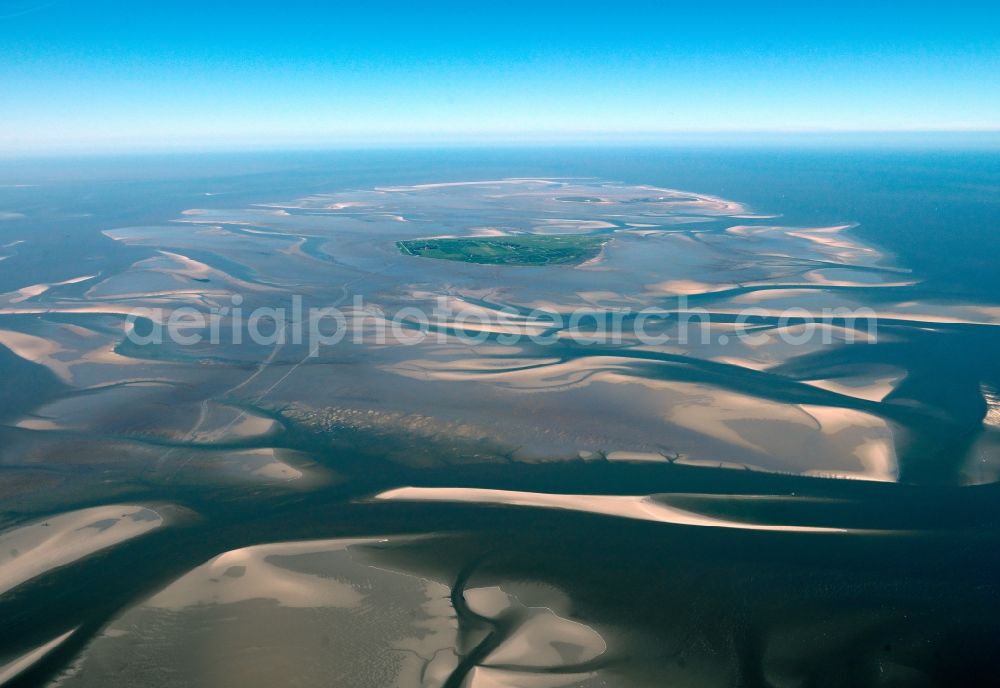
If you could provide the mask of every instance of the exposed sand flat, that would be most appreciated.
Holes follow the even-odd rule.
[[[513,313],[504,312],[469,303],[459,299],[451,299],[446,302],[446,307],[451,313],[440,313],[445,316],[454,313],[454,317],[436,317],[429,323],[438,328],[453,328],[458,330],[499,334],[519,334],[527,337],[542,335],[552,327],[551,323],[541,318],[530,318]]]
[[[52,419],[29,417],[18,421],[15,425],[15,427],[24,429],[40,431],[56,431],[64,429]]]
[[[639,372],[649,361],[624,357],[583,357],[541,365],[519,367],[523,360],[505,369],[496,365],[504,359],[407,360],[387,368],[393,372],[420,380],[489,382],[519,392],[543,392],[556,393],[608,384],[649,389],[649,393],[631,395],[635,398],[620,403],[635,404],[634,413],[657,414],[665,422],[662,432],[671,437],[684,430],[685,441],[674,440],[674,448],[685,455],[681,463],[739,467],[750,465],[803,472],[820,466],[834,471],[863,471],[873,479],[883,480],[895,473],[895,459],[892,449],[892,433],[884,420],[863,412],[821,407],[818,413],[798,405],[765,399],[711,385],[652,378]],[[644,449],[615,449],[608,454],[608,459],[635,461],[667,461],[664,455]],[[609,392],[599,389],[591,391],[597,401]],[[698,446],[709,441],[714,448],[711,454]]]
[[[664,398],[664,416],[678,426],[694,430],[714,439],[725,441],[735,448],[742,447],[774,460],[786,461],[805,473],[815,473],[809,464],[818,463],[838,472],[851,472],[860,477],[881,481],[895,479],[897,468],[892,431],[886,421],[872,414],[846,408],[779,403],[708,386],[668,381],[663,388],[684,392],[688,396],[678,399]]]
[[[48,290],[49,285],[44,284],[40,284],[21,288],[17,290],[9,295],[5,295],[7,303],[17,303],[37,296]]]
[[[860,470],[844,473],[877,481],[895,481],[898,470],[894,444],[891,430],[884,420],[873,415],[852,409],[804,405],[800,407],[819,422],[821,430],[827,437],[848,438],[855,443],[852,453],[860,465]]]
[[[919,303],[913,304],[900,304],[893,310],[891,306],[884,311],[877,311],[879,316],[891,319],[920,321],[934,323],[955,323],[993,325],[1000,325],[1000,306],[990,305],[958,305]]]
[[[763,399],[715,386],[649,377],[639,371],[655,363],[640,358],[597,356],[564,360],[540,359],[533,366],[530,359],[410,359],[386,368],[392,372],[419,380],[464,381],[486,382],[521,392],[559,392],[601,384],[635,386],[649,389],[655,396],[635,396],[636,413],[647,412],[653,407],[672,428],[691,431],[716,444],[715,455],[727,456],[723,462],[684,442],[672,447],[685,453],[684,463],[699,461],[708,465],[738,465],[788,466],[784,470],[809,471],[820,465],[832,470],[853,470],[859,463],[872,478],[881,480],[895,471],[895,458],[891,451],[892,434],[884,421],[867,413],[837,409],[815,413],[793,404]],[[863,378],[842,393],[860,399],[888,394],[895,378],[880,380],[866,390]],[[609,459],[665,461],[663,456],[656,452],[615,449]],[[829,391],[839,392],[835,381]],[[596,390],[598,401],[603,392]],[[663,363],[668,367],[680,363]]]
[[[53,639],[29,652],[22,655],[0,666],[0,687],[20,674],[41,659],[47,654],[67,639],[77,629],[72,629]]]
[[[463,591],[463,596],[469,608],[475,613],[488,618],[494,618],[512,606],[512,599],[498,586],[476,588],[468,588]]]
[[[809,271],[803,274],[808,282],[824,286],[861,287],[867,288],[876,287],[896,287],[911,286],[917,284],[920,280],[912,279],[902,280],[898,279],[894,280],[887,279],[887,274],[867,272],[845,268],[825,268]]]
[[[486,191],[493,190],[497,192],[496,197],[537,197],[539,201],[564,201],[569,197],[580,196],[586,205],[614,205],[624,202],[641,203],[648,214],[655,214],[654,208],[667,209],[675,213],[680,209],[710,215],[728,215],[747,212],[741,204],[713,196],[647,186],[630,186],[617,184],[553,179],[512,179],[452,182],[403,186],[376,187],[376,191],[388,194],[413,194],[421,192],[433,192],[470,189]],[[312,197],[289,204],[282,204],[282,207],[319,207],[319,197]],[[515,187],[514,191],[508,191],[509,187]],[[552,199],[553,193],[560,195]]]
[[[860,445],[854,450],[853,454],[861,463],[863,470],[854,473],[858,478],[884,482],[894,482],[898,476],[897,462],[894,447],[891,441],[880,438],[873,438]]]
[[[731,365],[752,370],[761,371],[765,370],[771,366],[774,362],[766,361],[762,361],[745,358],[726,356],[718,356],[707,359],[728,365]]]
[[[424,190],[445,189],[459,187],[490,187],[494,186],[531,184],[549,187],[561,184],[553,179],[520,178],[514,179],[508,178],[497,180],[471,181],[448,182],[421,184],[405,186],[376,187],[376,191],[385,192],[408,192]]]
[[[689,215],[691,216],[680,215],[664,216],[656,216],[656,223],[629,221],[623,223],[630,229],[622,230],[638,234],[642,234],[648,230],[652,233],[675,233],[679,230],[673,225],[685,225],[712,222],[716,221],[717,218],[710,216]]]
[[[164,525],[164,519],[159,513],[147,507],[130,505],[109,505],[65,513],[0,534],[0,595],[34,577],[150,531]]]
[[[423,338],[423,334],[417,330],[417,326],[432,328],[429,338],[440,343],[449,341],[469,343],[477,338],[491,334],[529,337],[542,335],[551,328],[551,324],[541,320],[533,320],[514,315],[509,315],[487,309],[473,307],[454,319],[444,318],[425,319],[426,312],[410,314],[402,311],[389,317],[380,312],[345,307],[342,311],[349,341],[355,338],[355,333],[368,333],[364,341],[376,344],[404,344],[415,343]]]
[[[595,256],[573,267],[574,270],[579,270],[603,271],[607,269],[603,265],[605,261],[607,249],[610,242],[602,243],[598,252]]]
[[[786,233],[790,236],[814,242],[826,247],[842,249],[854,249],[873,250],[866,247],[859,247],[857,243],[840,237],[842,232],[855,226],[850,224],[834,226],[796,229],[791,229]]]
[[[290,452],[269,447],[236,450],[228,448],[214,449],[202,448],[187,455],[182,447],[175,452],[182,462],[171,474],[170,482],[181,484],[189,484],[203,482],[207,479],[218,483],[260,487],[261,484],[286,487],[298,490],[309,490],[328,482],[330,473],[314,465],[306,458],[304,462],[310,464],[308,468],[299,468],[291,463]]]
[[[597,307],[605,307],[609,305],[619,305],[626,304],[633,300],[618,292],[606,290],[604,291],[577,291],[576,294],[587,303]]]
[[[590,232],[603,229],[612,229],[617,228],[615,224],[602,220],[592,220],[561,218],[547,218],[535,220],[535,232],[545,234],[572,233],[581,233]]]
[[[150,295],[148,302],[135,304],[104,302],[93,304],[77,304],[66,302],[62,302],[52,307],[45,307],[33,306],[0,308],[0,315],[23,315],[62,314],[88,314],[122,316],[127,316],[135,313],[137,307],[169,306],[173,301],[159,301],[155,295]],[[155,311],[143,313],[143,317],[147,317],[155,322],[162,324],[166,323],[169,317],[170,311],[168,308],[163,314],[163,318],[158,318]]]
[[[151,425],[147,415],[136,410],[146,403],[158,409],[157,421],[154,432],[159,435],[190,440],[200,432],[216,430],[220,433],[215,439],[234,439],[240,436],[235,433],[228,434],[227,424],[240,417],[240,411],[231,407],[212,404],[164,404],[179,387],[176,381],[149,378],[112,383],[88,389],[86,394],[77,394],[61,397],[39,407],[18,422],[17,427],[41,430],[86,430],[93,427],[102,427],[106,431],[132,433],[149,433]]]
[[[703,515],[673,507],[657,501],[651,496],[583,495],[540,493],[474,488],[440,488],[404,487],[379,493],[374,499],[384,500],[462,502],[572,510],[633,519],[702,527],[731,528],[749,530],[798,532],[849,532],[845,529],[807,526],[781,525],[767,525],[732,521]]]
[[[662,200],[687,205],[701,209],[709,209],[714,212],[728,215],[746,212],[746,208],[741,204],[737,202],[706,194],[688,192],[680,190],[663,188],[646,185],[640,185],[634,188],[643,191],[647,191],[662,195]],[[612,189],[616,186],[608,184]]]
[[[442,358],[449,356],[465,357],[472,353],[476,354],[480,357],[497,357],[495,358],[485,358],[484,363],[489,360],[488,366],[499,359],[499,364],[504,368],[508,367],[504,361],[517,361],[511,365],[523,364],[527,365],[548,360],[529,357],[516,358],[520,355],[525,354],[525,347],[510,345],[492,345],[484,343],[476,346],[474,352],[470,350],[468,346],[463,344],[445,344],[433,347],[431,353]]]
[[[272,481],[288,481],[301,479],[304,476],[302,472],[282,462],[275,461],[267,464],[253,471],[253,475]]]
[[[93,286],[85,295],[92,299],[123,298],[148,298],[152,296],[178,296],[195,295],[201,297],[207,294],[226,296],[232,293],[272,291],[268,286],[246,281],[181,254],[161,249],[160,256],[138,261],[125,273],[107,278]],[[141,274],[146,287],[137,290],[134,286],[136,274]],[[191,279],[208,283],[200,288],[190,286]],[[160,277],[156,281],[149,278],[155,275]],[[168,287],[156,289],[160,284]]]
[[[275,461],[259,468],[253,472],[254,475],[269,480],[279,481],[296,480],[302,478],[302,471],[299,470],[279,461]]]
[[[388,370],[411,378],[456,381],[462,380],[501,382],[506,386],[522,390],[553,390],[577,385],[597,374],[618,369],[625,371],[631,369],[630,360],[634,363],[636,359],[594,356],[580,358],[568,361],[554,362],[550,359],[543,359],[540,365],[529,367],[520,366],[500,368],[494,363],[476,363],[479,359],[452,361],[439,361],[428,359],[414,359],[387,366]]]
[[[607,644],[599,633],[584,624],[561,617],[546,608],[532,610],[531,616],[525,621],[499,646],[482,661],[484,666],[508,667],[513,666],[542,669],[553,669],[595,660],[607,651]]]
[[[876,319],[893,323],[910,322],[933,324],[954,324],[996,326],[1000,325],[1000,307],[984,306],[943,306],[935,308],[926,305],[922,307],[916,306],[910,311],[891,307],[881,307],[877,309],[866,309],[862,312],[854,311],[849,307],[844,312],[825,312],[821,309],[805,308],[790,314],[786,310],[764,307],[755,307],[754,316],[778,319],[787,318],[806,317],[817,323],[842,320]],[[713,307],[706,310],[711,314],[737,318],[743,311],[718,307]],[[843,305],[832,302],[829,308],[839,308]],[[681,314],[688,313],[697,314],[690,311],[673,311]]]
[[[987,407],[986,413],[983,422],[987,425],[1000,428],[1000,393],[995,389],[982,383],[980,389]]]
[[[80,375],[84,366],[103,367],[117,381],[125,372],[124,368],[142,365],[143,361],[118,354],[113,349],[117,341],[107,334],[65,323],[41,322],[33,324],[37,331],[30,333],[0,330],[0,345],[5,346],[20,357],[48,368],[64,382],[87,385],[92,375]]]
[[[145,602],[148,607],[176,610],[204,605],[232,604],[241,601],[257,599],[273,600],[282,606],[295,608],[334,607],[350,608],[358,606],[365,597],[348,582],[296,571],[280,565],[274,558],[300,555],[341,553],[340,557],[345,564],[351,560],[345,551],[350,545],[379,542],[378,537],[348,540],[328,540],[255,546],[226,552],[203,564]]]
[[[671,389],[684,394],[683,398],[667,401],[664,405],[664,416],[675,424],[740,447],[764,454],[774,453],[776,449],[766,436],[748,438],[748,434],[742,426],[748,422],[773,425],[778,421],[786,426],[798,426],[803,430],[809,431],[815,429],[815,423],[809,415],[796,406],[769,401],[704,385],[674,382],[666,384]]]
[[[752,351],[759,353],[770,353],[775,360],[781,360],[789,356],[803,353],[819,346],[855,342],[863,343],[874,342],[879,338],[877,330],[873,327],[869,333],[862,322],[856,329],[829,322],[810,322],[782,326],[776,325],[747,329],[746,334],[740,343]]]
[[[873,401],[881,401],[892,392],[906,375],[901,371],[896,375],[868,378],[855,376],[844,378],[817,380],[804,380],[806,384],[847,396]]]
[[[527,325],[549,325],[546,321],[536,318],[530,318],[513,311],[505,311],[500,303],[496,308],[476,303],[471,300],[476,295],[468,295],[464,297],[441,294],[426,293],[426,298],[433,298],[435,302],[435,309],[445,313],[452,313],[476,320],[480,319],[487,322],[513,323]],[[445,323],[454,321],[443,320]]]
[[[566,673],[562,671],[553,674],[527,673],[521,670],[499,669],[479,666],[473,669],[470,673],[466,683],[466,688],[562,688],[568,686],[576,686],[589,685],[588,680],[595,680],[594,686],[601,685],[596,673]]]
[[[238,408],[206,402],[204,403],[196,425],[188,435],[191,442],[208,443],[267,436],[277,429],[278,425],[273,419]]]
[[[506,373],[536,369],[558,364],[562,359],[556,358],[516,358],[500,357],[494,358],[468,357],[444,360],[412,361],[405,362],[422,368],[424,364],[437,370],[446,371],[450,370],[467,373]],[[477,347],[469,349],[466,353],[481,353]]]
[[[804,289],[800,288],[796,288],[789,285],[784,288],[775,289],[771,288],[752,291],[729,298],[731,303],[743,303],[754,304],[764,302],[813,295],[814,291],[808,288]]]
[[[214,686],[246,686],[327,685],[344,683],[339,677],[357,678],[362,686],[396,686],[414,688],[444,685],[459,663],[459,626],[447,586],[380,561],[381,537],[262,544],[226,552],[197,567],[145,601],[134,604],[93,641],[61,683],[67,686],[102,686],[102,678],[113,674],[123,685],[148,683],[148,666],[162,667],[180,685],[195,685],[207,681]]]
[[[335,210],[339,210],[358,207],[362,207],[367,204],[361,202],[353,201],[344,201],[340,202],[336,202],[329,204],[325,206],[326,209]]]
[[[75,284],[94,279],[98,275],[92,274],[52,283],[43,283],[27,286],[0,296],[3,302],[10,304],[19,303],[26,300],[37,297],[45,293],[54,287]]]
[[[171,220],[173,222],[181,224],[202,225],[206,225],[214,229],[222,229],[220,225],[245,226],[250,227],[252,223],[246,220],[231,220],[214,218],[197,219],[183,218]]]
[[[504,236],[510,235],[508,231],[494,227],[475,227],[470,228],[468,236],[479,237]],[[446,237],[449,238],[456,238],[454,237]]]
[[[356,208],[371,205],[378,205],[377,201],[385,197],[385,192],[376,188],[371,191],[362,191],[350,194],[314,194],[290,201],[251,204],[253,209],[260,209],[297,210],[301,211],[308,210],[320,211],[350,209],[350,204],[339,208],[331,207],[343,203],[354,203]],[[375,202],[370,203],[359,198],[369,198]],[[349,200],[344,197],[349,195],[355,200]]]
[[[716,283],[710,283],[687,279],[674,279],[647,285],[645,289],[647,293],[659,295],[691,295],[723,291],[735,288],[736,284]]]
[[[812,256],[816,259],[842,263],[847,267],[854,265],[870,267],[879,265],[885,258],[882,253],[849,235],[846,231],[857,225],[846,224],[826,227],[799,227],[764,225],[738,225],[730,227],[726,230],[726,235],[738,238],[756,246],[758,252],[764,254],[774,251],[788,258],[793,252],[799,260]],[[721,244],[725,237],[721,237],[715,241]]]
[[[660,453],[620,450],[617,450],[606,453],[607,460],[614,461],[647,462],[658,462],[665,463],[669,461],[665,455]]]
[[[826,245],[830,237],[838,235],[847,230],[857,226],[853,224],[843,224],[818,227],[799,227],[768,225],[738,225],[727,228],[726,232],[742,236],[764,236],[772,234],[779,234],[801,238],[812,241],[818,236],[824,239],[818,243]]]
[[[0,344],[11,350],[17,356],[47,368],[63,381],[69,382],[73,379],[70,370],[70,363],[58,356],[62,354],[66,354],[66,350],[56,343],[44,338],[10,330],[0,330]]]

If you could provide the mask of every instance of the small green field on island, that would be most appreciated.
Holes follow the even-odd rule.
[[[407,255],[491,265],[509,265],[530,266],[578,264],[597,256],[608,237],[575,234],[571,235],[525,235],[407,240],[397,242],[400,251]]]

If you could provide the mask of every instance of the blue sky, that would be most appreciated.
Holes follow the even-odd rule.
[[[149,2],[0,0],[0,152],[237,147],[356,143],[657,139],[681,132],[919,130],[1000,130],[1000,11],[996,3],[547,2],[350,3],[283,1],[270,3]]]

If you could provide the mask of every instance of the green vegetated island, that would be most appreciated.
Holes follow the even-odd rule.
[[[579,264],[596,256],[609,237],[577,234],[573,235],[521,235],[407,240],[397,242],[400,251],[408,255],[439,259],[494,265],[514,265],[529,266]]]

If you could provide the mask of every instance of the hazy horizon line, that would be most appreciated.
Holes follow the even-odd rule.
[[[869,147],[888,146],[925,147],[984,146],[990,148],[1000,146],[1000,125],[993,127],[970,128],[856,129],[840,128],[790,129],[760,129],[670,130],[639,132],[605,131],[533,132],[485,132],[474,134],[399,134],[316,137],[284,137],[268,136],[223,140],[186,139],[181,140],[78,142],[48,146],[32,145],[0,149],[0,158],[15,159],[19,158],[137,154],[273,152],[441,148],[491,148],[613,146],[641,145],[645,146],[794,145],[848,145]]]

